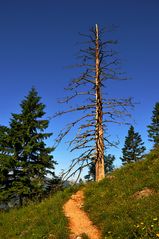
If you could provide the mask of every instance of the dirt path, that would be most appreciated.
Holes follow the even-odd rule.
[[[84,233],[90,238],[88,239],[100,239],[101,237],[100,238],[101,233],[100,232],[92,223],[85,212],[82,209],[83,205],[84,197],[83,191],[78,191],[76,194],[72,195],[72,197],[65,203],[64,208],[64,212],[69,221],[69,227],[71,231],[70,239],[83,238],[79,236]]]

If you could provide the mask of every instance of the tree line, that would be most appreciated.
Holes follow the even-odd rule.
[[[17,114],[13,114],[8,127],[0,125],[0,200],[5,202],[17,197],[19,200],[20,205],[23,205],[23,201],[27,199],[38,199],[47,194],[47,187],[52,187],[57,182],[57,178],[55,175],[55,167],[56,163],[53,159],[52,153],[54,149],[53,147],[47,147],[44,141],[52,135],[52,133],[45,133],[49,123],[49,120],[44,119],[45,111],[44,113],[45,105],[41,102],[37,92],[33,87],[20,105],[21,109],[21,113]],[[128,134],[125,138],[125,143],[122,149],[122,157],[120,158],[123,164],[135,162],[142,160],[146,149],[139,133],[135,131],[133,126],[131,125],[128,131]],[[154,107],[151,124],[148,127],[148,134],[149,138],[154,144],[154,150],[158,149],[159,145],[159,103],[156,103]],[[105,174],[112,171],[115,167],[114,166],[115,156],[113,155],[109,154],[104,156],[104,164]],[[85,177],[86,180],[95,180],[96,176],[95,166],[95,162],[91,162],[88,168],[88,173]],[[49,183],[47,180],[47,176],[49,173]]]
[[[130,129],[128,131],[128,135],[125,139],[125,144],[123,148],[122,147],[122,152],[123,156],[121,158],[123,164],[132,162],[136,162],[142,159],[144,154],[144,152],[146,149],[139,133],[134,131],[134,127],[130,125]],[[152,110],[151,124],[147,126],[148,130],[148,135],[149,139],[153,144],[153,151],[158,151],[159,147],[159,102],[157,102],[154,107],[153,112]]]
[[[144,159],[145,153],[146,148],[140,134],[137,132],[135,132],[134,126],[130,124],[127,135],[125,138],[124,146],[122,149],[122,155],[119,160],[121,160],[123,165],[127,164],[128,163],[132,163],[137,162],[143,159]],[[152,151],[156,153],[159,149],[159,102],[157,102],[154,107],[153,112],[152,110],[151,124],[147,126],[148,130],[147,129],[148,133],[149,140],[153,143],[153,147]],[[114,166],[115,156],[113,155],[108,154],[108,156],[105,156],[104,164],[105,166],[105,174],[112,171],[115,167]],[[89,168],[88,174],[84,177],[88,180],[92,179],[95,180],[95,165],[93,162]]]

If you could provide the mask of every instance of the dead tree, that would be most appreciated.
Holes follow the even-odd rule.
[[[102,101],[101,88],[100,69],[100,53],[99,40],[98,25],[96,25],[96,27],[95,32],[96,30],[95,38],[96,36],[95,43],[95,68],[96,66],[95,73],[95,79],[96,93],[95,91],[96,97],[96,168],[96,181],[98,181],[104,178],[105,175],[104,170],[104,142],[103,123],[103,114]]]
[[[73,127],[77,129],[77,132],[74,138],[68,141],[72,151],[79,149],[81,153],[79,156],[73,160],[68,171],[64,173],[65,178],[71,177],[79,171],[77,179],[78,179],[83,168],[93,161],[96,166],[96,181],[103,179],[105,175],[104,170],[104,152],[108,145],[113,145],[105,135],[108,125],[108,123],[123,124],[123,116],[130,116],[127,110],[127,106],[133,106],[131,98],[125,99],[126,98],[117,99],[104,97],[103,90],[105,84],[109,79],[114,80],[125,80],[118,67],[119,63],[116,52],[112,49],[112,45],[117,43],[111,40],[104,41],[102,40],[104,31],[98,29],[98,24],[94,28],[90,29],[90,35],[81,35],[87,38],[86,42],[87,46],[85,49],[81,49],[80,52],[81,63],[77,65],[83,68],[81,76],[72,80],[66,90],[71,91],[71,94],[59,102],[64,103],[68,103],[74,100],[78,97],[80,97],[88,103],[82,104],[71,107],[65,111],[57,112],[54,116],[59,116],[66,113],[81,112],[81,116],[73,122],[69,123],[64,130],[61,131],[56,141],[59,143],[67,133],[68,134]]]

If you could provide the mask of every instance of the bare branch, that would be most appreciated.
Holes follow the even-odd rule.
[[[78,96],[79,96],[83,95],[81,96],[86,95],[93,95],[91,96],[95,95],[94,92],[88,91],[84,92],[76,92],[71,96],[66,97],[61,100],[58,101],[58,103],[67,103],[74,98]]]
[[[74,172],[73,170],[73,174],[72,172],[68,177],[66,177],[64,175],[63,180],[67,180],[73,176],[78,172],[80,171],[80,175],[81,173],[81,172],[84,168],[89,166],[91,163],[86,163],[88,164],[85,164],[81,166],[81,164]],[[70,169],[68,174],[71,173],[69,172],[74,168],[71,168],[71,170]],[[77,163],[78,163],[78,162],[77,161]],[[77,180],[76,181],[77,183]]]
[[[88,166],[88,165],[92,163],[93,162],[88,163],[88,160],[91,160],[91,156],[93,156],[92,153],[94,149],[91,149],[87,150],[83,153],[77,158],[73,159],[71,164],[68,170],[62,174],[63,181],[64,179],[67,180],[71,177],[78,171],[80,167],[78,169],[77,168],[75,172],[74,170],[72,174],[69,173],[76,167],[76,166],[79,162],[83,161],[83,162],[87,161],[87,162],[83,168]]]
[[[55,117],[60,116],[64,114],[69,113],[76,111],[78,111],[79,109],[79,111],[83,110],[94,109],[94,105],[92,104],[88,105],[85,105],[81,106],[71,109],[70,109],[66,111],[57,112],[54,116]]]

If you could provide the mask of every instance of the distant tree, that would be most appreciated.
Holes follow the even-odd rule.
[[[63,189],[63,184],[61,180],[61,179],[56,176],[57,177],[52,178],[48,177],[45,177],[45,183],[44,190],[45,196],[47,196],[54,193],[55,192],[60,190]]]
[[[76,129],[77,131],[76,135],[70,141],[71,151],[77,150],[81,151],[78,157],[72,160],[72,163],[64,176],[66,180],[78,172],[77,180],[79,179],[82,169],[88,165],[88,163],[95,160],[96,176],[96,181],[102,180],[105,176],[104,167],[104,152],[107,146],[113,145],[106,136],[106,133],[109,123],[120,124],[124,122],[123,117],[129,116],[127,109],[126,111],[127,106],[132,106],[131,98],[120,98],[104,97],[103,91],[109,80],[117,81],[126,79],[120,70],[120,62],[118,58],[117,53],[112,46],[118,42],[110,39],[104,40],[103,36],[105,31],[100,29],[96,23],[96,26],[91,28],[89,34],[81,34],[85,39],[85,48],[80,50],[79,59],[81,60],[78,66],[82,68],[80,76],[72,80],[66,89],[71,93],[59,102],[64,103],[69,103],[74,100],[74,104],[62,111],[58,112],[55,116],[59,116],[68,113],[73,113],[78,116],[68,124],[65,129],[61,131],[57,140],[57,144],[62,140],[64,136],[68,134],[72,128]]]
[[[115,158],[115,156],[110,154],[106,155],[108,156],[104,156],[104,163],[105,175],[109,172],[113,171],[114,167],[115,169],[113,162],[114,164]],[[96,176],[95,175],[96,171],[95,170],[95,162],[92,162],[89,166],[88,174],[85,177],[86,181],[87,180],[93,179],[95,181]]]
[[[123,164],[132,162],[136,162],[143,158],[143,154],[146,149],[144,146],[144,142],[143,144],[140,134],[139,136],[139,133],[134,132],[134,127],[132,126],[131,125],[128,131],[128,135],[129,136],[125,137],[125,144],[123,148],[122,149],[123,156],[120,159],[122,160]]]
[[[22,102],[20,105],[21,107],[21,114],[12,114],[12,118],[10,124],[10,135],[9,133],[11,144],[13,149],[13,153],[12,157],[14,161],[14,165],[13,174],[14,180],[12,184],[11,192],[19,197],[21,205],[23,201],[23,198],[27,198],[40,197],[43,193],[45,185],[45,178],[48,173],[54,178],[54,168],[55,162],[51,153],[54,149],[51,147],[47,147],[44,141],[52,135],[52,133],[45,133],[44,130],[48,127],[49,121],[42,118],[45,114],[44,110],[45,106],[44,104],[40,102],[40,98],[36,90],[32,88],[28,95]]]
[[[153,114],[151,120],[152,120],[151,125],[148,126],[148,135],[150,139],[150,141],[154,142],[154,147],[155,149],[158,145],[159,147],[159,102],[157,102],[154,107],[153,111],[152,112]]]
[[[4,201],[5,203],[10,196],[10,190],[13,180],[13,171],[14,163],[12,157],[12,149],[9,138],[9,128],[5,126],[0,126],[0,200],[1,202]]]

